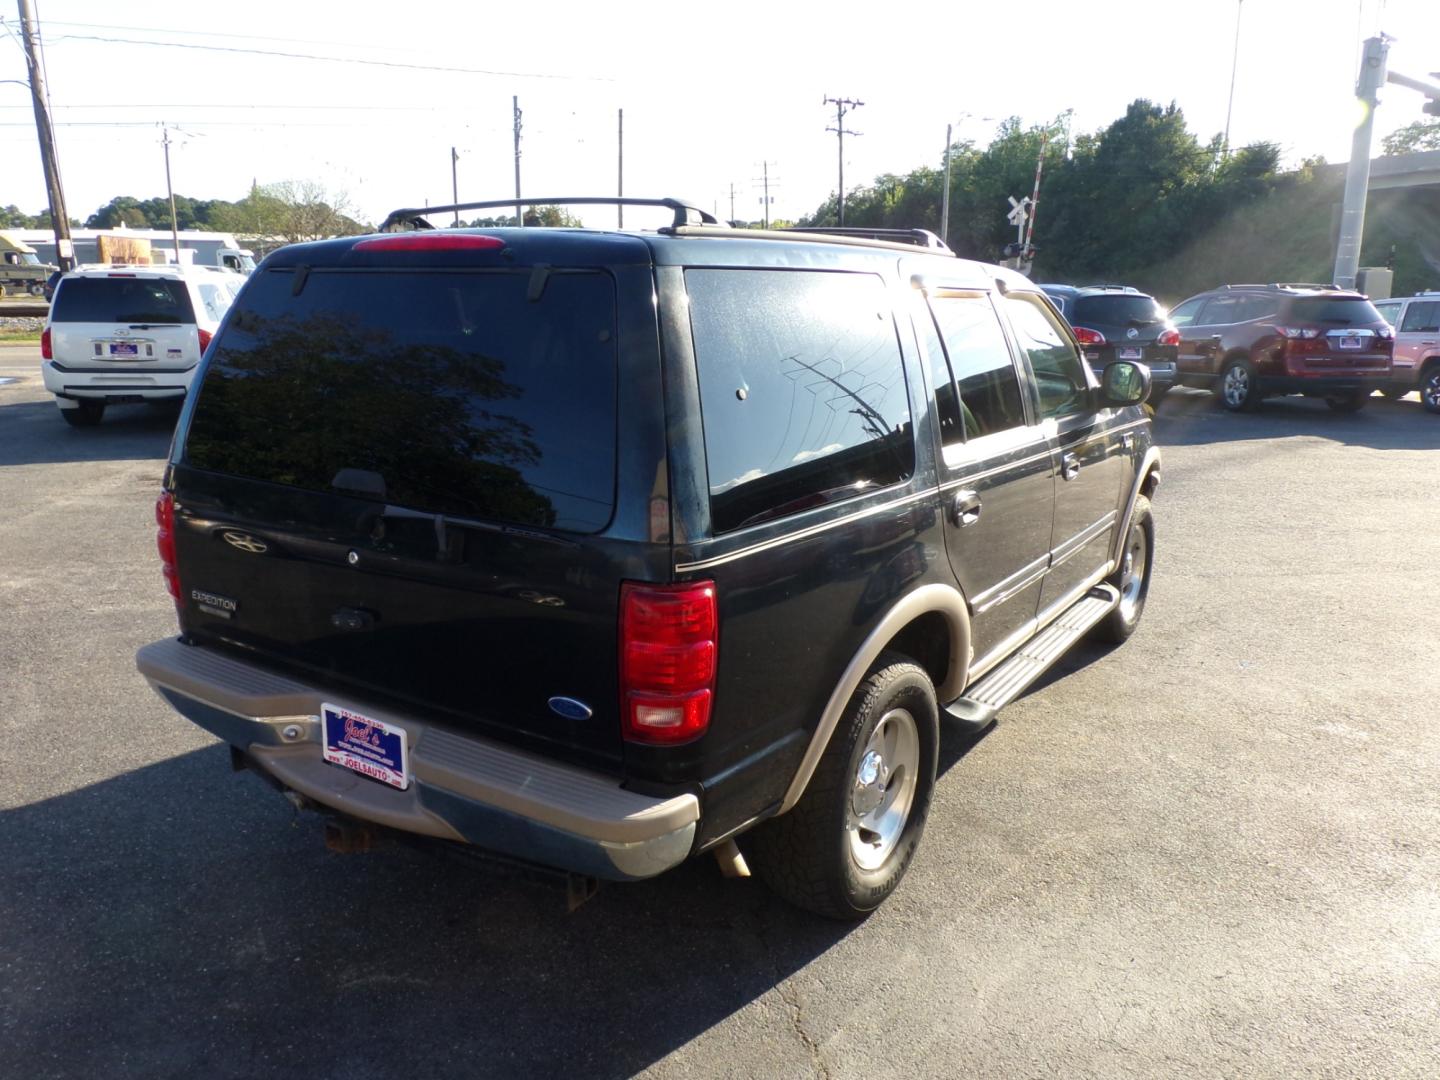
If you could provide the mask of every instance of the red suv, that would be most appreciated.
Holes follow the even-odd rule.
[[[1186,300],[1171,311],[1171,321],[1179,332],[1178,383],[1218,392],[1225,407],[1233,411],[1254,409],[1265,396],[1300,394],[1324,398],[1336,411],[1355,411],[1362,407],[1373,391],[1389,385],[1394,339],[1392,328],[1365,295],[1327,284],[1226,285]]]

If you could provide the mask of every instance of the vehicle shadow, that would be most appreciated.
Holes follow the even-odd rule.
[[[1294,396],[1267,398],[1255,412],[1237,413],[1226,411],[1212,393],[1178,388],[1166,395],[1153,419],[1157,444],[1184,446],[1251,440],[1311,436],[1379,450],[1414,450],[1440,447],[1440,418],[1425,411],[1414,394],[1395,402],[1373,395],[1360,412],[1346,414],[1333,411],[1323,400]]]
[[[5,814],[0,840],[7,881],[0,895],[0,1018],[9,1060],[23,1076],[384,1077],[405,1071],[421,1075],[626,1077],[647,1067],[768,992],[855,929],[792,910],[757,882],[721,878],[712,860],[701,858],[649,883],[608,886],[570,915],[560,888],[399,846],[366,855],[335,855],[324,849],[318,815],[296,815],[253,776],[229,776],[226,751],[218,744]]]
[[[159,459],[165,457],[179,413],[179,405],[163,404],[116,405],[108,408],[100,424],[92,428],[73,428],[64,422],[53,401],[18,401],[0,405],[0,466],[94,461]]]

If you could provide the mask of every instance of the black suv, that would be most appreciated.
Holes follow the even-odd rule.
[[[1140,366],[1119,362],[1097,383],[1053,307],[1019,274],[894,242],[730,229],[675,200],[648,200],[673,209],[675,224],[650,234],[543,228],[431,231],[416,210],[396,212],[382,234],[290,246],[273,253],[248,281],[217,335],[183,411],[158,503],[159,546],[181,633],[141,649],[137,666],[172,706],[231,745],[233,762],[265,775],[298,803],[362,822],[465,843],[593,878],[644,879],[706,850],[740,873],[748,860],[789,900],[836,918],[863,917],[897,885],[919,841],[935,781],[941,717],[980,728],[1087,630],[1127,637],[1145,606],[1154,542],[1148,498],[1159,479]]]
[[[1149,368],[1152,378],[1151,403],[1156,405],[1175,384],[1179,335],[1163,307],[1153,297],[1130,286],[1072,286],[1046,284],[1039,286],[1060,310],[1072,327],[1089,363],[1098,372],[1115,360],[1141,361]]]
[[[1331,285],[1281,283],[1265,285],[1226,285],[1190,298],[1173,308],[1171,318],[1180,333],[1179,380],[1183,385],[1218,391],[1223,407],[1233,411],[1253,410],[1268,395],[1300,394],[1324,398],[1335,411],[1352,412],[1361,409],[1373,391],[1389,387],[1394,345],[1394,330],[1365,295]]]

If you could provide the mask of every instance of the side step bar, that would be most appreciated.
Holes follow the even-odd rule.
[[[1017,698],[1066,652],[1081,637],[1118,605],[1120,597],[1118,590],[1109,584],[1099,584],[1008,659],[969,688],[964,696],[942,708],[947,716],[963,726],[978,730],[989,725],[1000,708]]]

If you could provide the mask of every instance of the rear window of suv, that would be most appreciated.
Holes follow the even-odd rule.
[[[1110,295],[1082,296],[1074,301],[1069,314],[1071,324],[1088,325],[1092,322],[1108,325],[1126,325],[1133,320],[1142,326],[1166,320],[1166,312],[1152,297],[1130,294]]]
[[[913,473],[914,455],[906,381],[890,299],[882,280],[874,275],[811,271],[693,269],[685,272],[697,361],[713,527],[717,534],[891,485]]]
[[[1286,318],[1299,324],[1323,324],[1333,326],[1366,326],[1381,323],[1385,321],[1370,301],[1364,298],[1298,297],[1289,302]]]
[[[298,293],[294,272],[278,268],[251,278],[213,350],[189,428],[184,460],[193,467],[292,487],[355,494],[354,472],[370,474],[370,497],[429,512],[594,533],[608,524],[614,505],[617,390],[614,287],[608,274],[554,270],[538,300],[526,297],[531,272],[310,271]],[[340,471],[352,470],[337,488]]]
[[[50,316],[52,322],[92,323],[164,324],[195,323],[195,316],[186,282],[171,278],[103,277],[71,277],[63,279],[57,291]]]

